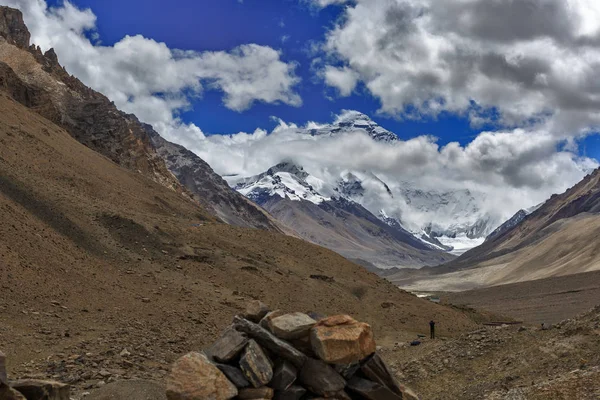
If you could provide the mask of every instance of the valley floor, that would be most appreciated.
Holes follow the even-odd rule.
[[[504,285],[461,292],[441,293],[440,297],[443,302],[459,305],[465,305],[497,313],[511,316],[517,319],[536,324],[546,323],[547,324],[559,322],[600,304],[600,271],[585,273],[544,279],[540,280]]]
[[[583,400],[600,398],[600,306],[584,316],[555,325],[551,330],[541,330],[536,327],[521,328],[517,326],[485,327],[454,339],[429,340],[424,338],[420,346],[412,347],[405,344],[393,345],[384,349],[383,354],[395,370],[400,380],[411,387],[425,399],[431,400],[466,399],[546,399],[574,399]]]

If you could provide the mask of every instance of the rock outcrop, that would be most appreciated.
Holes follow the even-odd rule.
[[[39,47],[30,44],[30,35],[20,11],[7,7],[0,6],[0,89],[8,93],[17,101],[65,129],[78,141],[124,167],[141,174],[196,201],[221,220],[232,225],[281,231],[278,225],[267,212],[232,189],[208,164],[184,147],[166,141],[150,126],[139,121],[135,115],[122,112],[108,98],[88,87],[62,67],[55,51],[50,49],[44,53]]]
[[[24,48],[29,46],[30,36],[31,36],[23,20],[23,16],[20,11],[6,7],[0,7],[0,36],[4,37],[8,42],[20,47]]]
[[[236,330],[244,338],[249,338],[240,356],[232,357],[223,365],[223,358],[209,360],[203,357],[202,369],[196,372],[190,367],[183,374],[180,367],[189,363],[189,354],[176,361],[168,381],[167,398],[174,400],[194,400],[201,389],[195,391],[182,389],[174,390],[174,381],[178,388],[202,388],[202,394],[208,399],[225,399],[222,392],[218,392],[213,377],[204,372],[212,362],[213,368],[224,372],[223,377],[237,390],[235,394],[231,391],[225,394],[242,399],[260,399],[299,400],[303,398],[311,398],[389,400],[418,399],[411,391],[396,381],[395,377],[382,358],[378,355],[370,326],[343,315],[322,318],[318,321],[302,313],[281,314],[269,321],[264,327],[256,323],[259,316],[268,317],[267,310],[263,303],[253,302],[244,315],[254,317],[255,323],[237,315],[234,322],[208,351],[208,355],[217,353],[214,348],[223,348],[223,343],[232,343],[232,330]],[[317,314],[310,313],[317,318]]]

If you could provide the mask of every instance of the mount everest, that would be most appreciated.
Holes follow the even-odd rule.
[[[262,206],[281,222],[288,225],[298,223],[291,221],[290,212],[282,212],[281,205],[274,207],[282,201],[289,207],[324,210],[332,207],[338,211],[340,205],[359,207],[369,214],[369,218],[396,232],[401,232],[406,243],[420,251],[427,250],[434,251],[435,257],[416,257],[407,262],[406,257],[369,257],[366,261],[382,268],[401,266],[437,265],[441,260],[438,252],[457,255],[484,242],[485,238],[512,215],[483,208],[488,198],[486,193],[464,188],[456,188],[434,185],[415,179],[411,181],[378,171],[359,169],[355,170],[336,163],[336,159],[320,160],[315,157],[302,164],[292,159],[284,159],[262,173],[250,176],[231,174],[223,176],[232,187],[251,200]],[[366,115],[356,111],[345,111],[331,124],[309,124],[306,128],[290,127],[285,133],[305,140],[343,140],[344,136],[360,135],[382,147],[392,147],[399,143],[398,137],[393,133],[381,127]],[[301,228],[303,238],[333,248],[337,246],[324,243],[305,222]],[[316,213],[311,212],[312,219]],[[355,254],[352,258],[360,258]],[[291,228],[298,230],[297,226]]]

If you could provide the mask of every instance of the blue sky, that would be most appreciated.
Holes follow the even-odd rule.
[[[278,125],[274,117],[300,125],[310,121],[329,122],[344,109],[360,110],[405,140],[425,135],[437,136],[440,147],[457,141],[467,153],[469,146],[478,148],[470,152],[490,164],[487,140],[476,141],[482,131],[516,133],[503,142],[520,141],[523,129],[529,142],[521,145],[532,154],[546,154],[550,137],[557,154],[567,150],[600,160],[600,141],[595,133],[600,125],[600,92],[595,65],[600,63],[600,8],[585,0],[571,0],[568,6],[561,0],[520,0],[512,2],[470,1],[467,8],[461,0],[323,0],[179,0],[175,1],[141,0],[0,0],[22,9],[35,41],[44,48],[55,47],[62,63],[82,81],[107,95],[121,108],[154,125],[166,137],[192,147],[204,135],[252,132],[258,127],[270,131]],[[494,149],[497,157],[530,157],[501,147]],[[589,161],[573,160],[573,170],[589,170]],[[506,174],[506,164],[494,162],[500,174]],[[177,49],[195,53],[178,56]],[[502,137],[494,133],[493,142]]]
[[[230,50],[245,43],[254,43],[280,49],[284,61],[297,63],[296,74],[303,80],[297,89],[303,101],[302,106],[298,107],[282,104],[257,103],[249,110],[237,112],[223,106],[221,93],[213,91],[205,92],[201,98],[193,101],[193,110],[182,114],[184,121],[194,123],[206,133],[236,133],[241,131],[250,132],[257,128],[272,129],[276,124],[272,116],[301,125],[309,121],[328,122],[343,109],[356,109],[369,115],[380,124],[405,139],[425,134],[440,137],[440,145],[454,140],[464,144],[472,140],[481,129],[473,130],[466,118],[447,114],[417,121],[393,118],[376,114],[382,103],[370,94],[363,84],[359,84],[354,94],[348,97],[338,97],[335,89],[325,85],[322,79],[316,78],[311,63],[314,55],[311,51],[311,44],[319,42],[341,16],[343,8],[339,7],[328,7],[320,10],[295,0],[244,0],[243,4],[235,0],[178,0],[169,2],[168,6],[161,0],[71,0],[80,8],[91,8],[97,18],[97,28],[103,45],[112,45],[127,35],[141,35],[165,43],[171,48],[205,51]],[[590,151],[598,152],[598,144],[591,140]],[[62,0],[50,0],[48,5],[61,5]]]

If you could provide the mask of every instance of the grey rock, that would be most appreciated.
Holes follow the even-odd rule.
[[[354,364],[342,365],[334,365],[334,369],[347,380],[351,379],[361,367],[362,366],[358,363]]]
[[[258,323],[261,319],[265,317],[270,310],[267,305],[258,300],[252,300],[247,306],[244,315],[245,318],[253,322]]]
[[[361,370],[366,377],[372,381],[380,384],[386,387],[396,394],[401,395],[401,389],[398,383],[393,376],[393,375],[384,361],[377,353],[375,353],[362,363]]]
[[[273,376],[273,372],[271,362],[257,342],[253,340],[250,340],[244,351],[240,360],[240,364],[241,368],[249,382],[256,388],[262,387],[263,386],[270,382]]]
[[[304,354],[296,349],[288,343],[278,338],[262,327],[243,318],[235,317],[234,320],[234,325],[235,329],[246,334],[258,342],[262,346],[276,355],[289,361],[298,368],[301,368],[307,358]]]
[[[274,399],[277,400],[300,400],[306,394],[307,390],[300,386],[294,385],[283,391],[276,391]]]
[[[268,322],[269,330],[278,337],[287,340],[298,339],[309,335],[310,330],[317,322],[306,314],[297,312],[275,317]]]
[[[287,389],[296,381],[298,372],[296,368],[289,362],[284,360],[277,363],[273,373],[273,378],[270,383],[269,386],[276,390],[283,390]]]
[[[386,387],[377,383],[365,379],[354,377],[348,383],[347,389],[369,400],[402,400],[402,396],[395,393]]]
[[[302,368],[298,377],[298,380],[301,384],[312,392],[325,397],[330,397],[343,390],[346,384],[346,382],[343,377],[330,366],[323,361],[310,358],[307,359]]]
[[[208,356],[218,362],[227,363],[236,357],[244,348],[248,342],[248,338],[240,332],[230,327],[220,337],[206,352]]]
[[[217,366],[230,381],[239,389],[244,388],[250,386],[250,384],[246,378],[243,372],[238,368],[230,365],[222,364],[217,364]]]

